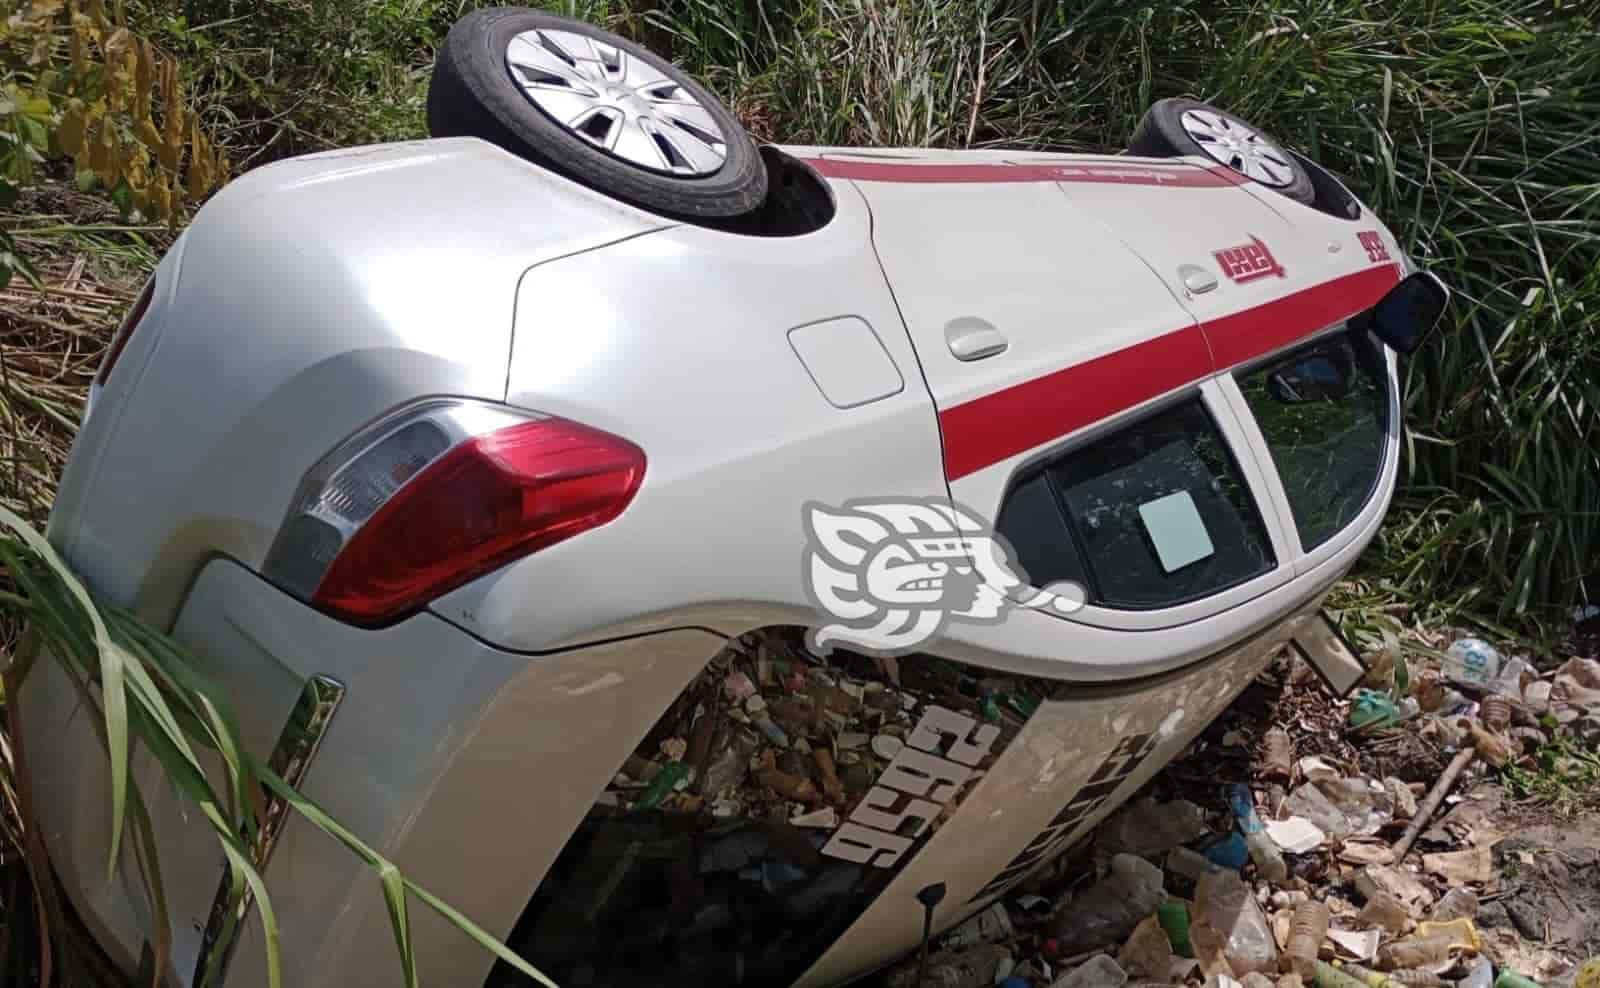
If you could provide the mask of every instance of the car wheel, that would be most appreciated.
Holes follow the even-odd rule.
[[[475,11],[455,23],[437,54],[427,102],[428,128],[434,137],[471,136],[485,139],[612,197],[659,212],[690,218],[730,218],[759,207],[766,193],[766,171],[753,141],[715,96],[676,67],[634,43],[584,22],[521,7]]]
[[[1135,155],[1161,157],[1199,155],[1210,158],[1257,183],[1305,204],[1310,204],[1316,199],[1311,177],[1295,158],[1254,126],[1236,116],[1199,101],[1177,98],[1160,100],[1150,108],[1131,138],[1129,148]]]

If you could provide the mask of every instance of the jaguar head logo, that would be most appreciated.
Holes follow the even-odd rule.
[[[1071,612],[1084,604],[1083,590],[1069,584],[1046,591],[1033,589],[1014,567],[1009,545],[970,512],[941,499],[877,499],[854,501],[837,508],[811,502],[804,507],[806,542],[803,578],[812,601],[829,620],[810,634],[813,647],[824,654],[840,643],[872,654],[899,654],[916,648],[935,636],[949,619],[991,623],[1002,620],[1007,609],[1015,606]]]

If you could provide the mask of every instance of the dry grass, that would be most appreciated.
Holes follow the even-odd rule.
[[[17,277],[0,294],[0,502],[40,525],[46,516],[94,373],[119,320],[170,237],[164,227],[126,227],[102,197],[81,194],[62,183],[49,183],[25,197],[3,222],[30,259],[42,283],[37,287]]]

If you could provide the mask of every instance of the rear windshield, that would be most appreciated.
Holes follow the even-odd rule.
[[[1383,460],[1388,410],[1387,377],[1379,350],[1365,333],[1352,331],[1314,342],[1236,378],[1263,435],[1286,492],[1304,551],[1324,543],[1353,520],[1374,492]]]
[[[1142,609],[1175,605],[1231,587],[1272,569],[1274,561],[1260,516],[1225,442],[1198,398],[1165,409],[1048,463],[1013,489],[1003,506],[997,526],[1014,551],[1017,564],[1037,587],[1068,579],[1084,585],[1091,601],[1108,607]]]

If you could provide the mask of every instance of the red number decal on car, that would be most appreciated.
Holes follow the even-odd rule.
[[[1265,243],[1253,236],[1248,243],[1215,251],[1213,255],[1223,272],[1237,283],[1243,283],[1274,275],[1282,278],[1285,274],[1284,268],[1278,263]]]
[[[1374,263],[1390,261],[1391,256],[1380,235],[1375,231],[1362,231],[1357,234],[1358,240],[1367,253],[1369,260]]]

